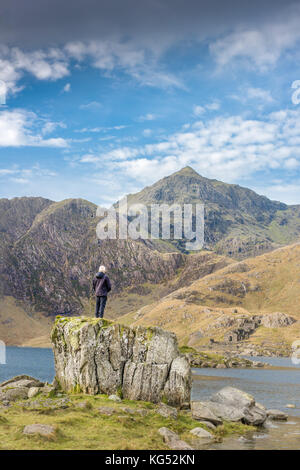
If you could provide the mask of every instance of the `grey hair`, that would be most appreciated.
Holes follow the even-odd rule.
[[[99,272],[101,272],[105,273],[106,271],[106,267],[102,265],[99,267]]]

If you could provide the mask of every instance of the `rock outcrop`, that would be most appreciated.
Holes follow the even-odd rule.
[[[191,404],[192,417],[197,420],[208,421],[216,425],[220,424],[222,421],[241,422],[247,424],[256,426],[261,425],[267,420],[267,412],[263,406],[255,402],[255,399],[249,394],[238,389],[229,386],[222,389],[211,397],[209,401],[204,402],[196,401],[192,401]]]
[[[261,323],[263,326],[271,328],[276,328],[289,326],[296,322],[296,320],[292,317],[284,313],[279,312],[275,312],[275,313],[263,315]]]
[[[19,375],[8,380],[0,384],[0,403],[8,403],[22,399],[26,399],[31,396],[30,392],[34,387],[39,391],[43,391],[45,388],[45,384],[40,381],[39,380],[27,375]]]
[[[121,394],[124,398],[155,402],[165,401],[169,404],[179,406],[185,402],[190,402],[191,378],[190,366],[187,359],[180,355],[175,334],[168,332],[156,327],[129,327],[102,319],[81,318],[67,318],[57,317],[51,336],[55,358],[56,378],[62,389],[68,392],[79,391],[89,394]]]

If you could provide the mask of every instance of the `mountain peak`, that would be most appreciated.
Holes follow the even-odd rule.
[[[193,168],[189,166],[185,166],[180,170],[174,173],[173,175],[177,175],[194,176],[199,176],[199,175]]]

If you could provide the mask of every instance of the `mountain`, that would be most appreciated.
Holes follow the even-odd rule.
[[[165,204],[203,203],[205,210],[205,247],[226,255],[241,258],[256,255],[294,241],[300,237],[300,206],[290,206],[276,201],[272,201],[264,196],[260,196],[251,190],[238,185],[228,184],[215,180],[202,177],[190,167],[185,167],[180,171],[162,179],[153,185],[145,188],[140,193],[128,195],[128,204],[142,203],[146,205],[167,203]],[[184,245],[184,241],[173,240],[172,245],[180,251]]]
[[[149,326],[157,325],[175,332],[182,344],[203,347],[209,345],[209,339],[212,338],[227,350],[228,343],[223,336],[232,331],[249,329],[250,335],[245,337],[245,344],[276,351],[290,351],[291,343],[300,338],[300,242],[259,256],[231,264],[215,272],[193,282],[190,286],[178,289],[158,301],[146,306],[142,310],[125,315],[120,321],[128,324]]]
[[[15,344],[22,344],[22,326],[26,318],[32,326],[32,337],[44,336],[51,318],[58,314],[76,315],[81,314],[92,315],[93,295],[91,291],[91,280],[99,265],[106,265],[113,283],[113,290],[107,310],[107,315],[112,318],[143,308],[173,291],[233,263],[236,259],[263,252],[297,240],[300,233],[300,206],[288,206],[279,202],[274,202],[247,189],[202,177],[188,166],[136,194],[128,195],[128,203],[160,204],[165,203],[205,203],[205,248],[199,253],[186,253],[184,244],[177,241],[145,240],[97,240],[96,227],[99,220],[96,216],[96,205],[82,199],[71,199],[55,202],[42,198],[28,198],[0,199],[0,337],[13,343],[12,332],[15,331]],[[28,343],[30,334],[23,338]]]

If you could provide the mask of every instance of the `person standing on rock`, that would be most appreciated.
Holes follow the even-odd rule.
[[[99,268],[99,272],[96,275],[93,280],[93,289],[95,293],[96,297],[96,307],[95,314],[96,318],[103,318],[105,308],[107,300],[107,296],[111,289],[111,285],[109,277],[105,274],[107,269],[102,264]]]

